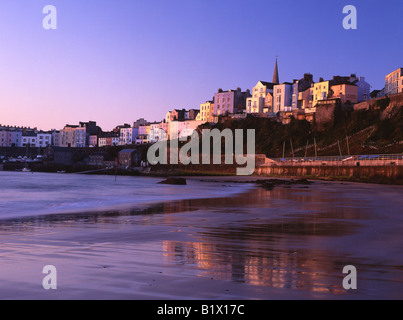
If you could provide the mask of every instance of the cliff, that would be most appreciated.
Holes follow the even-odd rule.
[[[263,154],[272,158],[282,158],[284,153],[284,157],[303,156],[333,156],[344,155],[403,153],[403,95],[399,94],[393,97],[366,102],[354,108],[346,108],[345,106],[329,105],[320,108],[313,123],[302,120],[292,120],[289,124],[284,125],[272,119],[248,117],[244,120],[227,120],[212,127],[222,130],[228,128],[233,129],[256,129],[256,153]],[[315,150],[315,139],[316,141],[316,153]]]

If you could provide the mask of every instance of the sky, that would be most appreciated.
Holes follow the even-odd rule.
[[[316,82],[321,77],[329,80],[335,75],[349,75],[353,73],[365,77],[374,89],[383,89],[385,75],[403,66],[403,29],[401,25],[402,0],[308,0],[302,1],[286,0],[67,0],[0,0],[0,124],[36,127],[43,130],[62,129],[65,124],[76,124],[80,121],[95,121],[106,131],[124,123],[132,123],[139,118],[145,118],[149,121],[161,121],[172,108],[199,108],[200,104],[211,99],[218,89],[252,89],[258,81],[272,81],[275,60],[278,55],[280,82],[303,78],[303,73],[312,73]],[[343,25],[343,7],[352,4],[357,8],[358,30],[344,30]],[[45,30],[41,24],[46,15],[42,12],[45,5],[53,5],[57,10],[57,30]]]

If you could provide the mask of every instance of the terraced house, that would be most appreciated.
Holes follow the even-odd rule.
[[[208,122],[213,122],[214,117],[213,119],[214,102],[212,101],[206,101],[206,103],[204,103],[200,104],[200,111],[196,118],[197,121]]]
[[[214,96],[214,115],[218,116],[222,115],[238,113],[243,113],[246,109],[246,99],[251,96],[249,88],[246,92],[242,92],[241,88],[238,87],[236,90],[232,90],[224,91],[220,88]]]

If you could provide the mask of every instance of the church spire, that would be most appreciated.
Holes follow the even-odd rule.
[[[275,68],[274,72],[273,79],[272,83],[277,84],[281,83],[279,81],[279,74],[278,69],[277,56],[276,58]]]

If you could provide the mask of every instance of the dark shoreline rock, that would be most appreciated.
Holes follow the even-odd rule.
[[[293,180],[295,179],[288,180],[274,179],[271,179],[267,180],[260,180],[256,182],[261,187],[265,189],[270,191],[279,186],[284,186],[285,188],[289,188],[294,185],[302,185],[306,186],[312,184],[312,182],[305,179]]]
[[[270,191],[279,186],[289,187],[295,185],[295,186],[302,185],[306,188],[310,185],[314,183],[313,182],[306,179],[296,179],[298,180],[292,179],[287,180],[285,179],[263,179],[259,180],[254,180],[236,181],[228,180],[224,181],[214,180],[209,180],[209,182],[220,182],[229,183],[252,184],[256,184],[262,188],[263,188]]]
[[[158,184],[162,184],[179,185],[187,185],[186,179],[182,178],[169,178],[164,181],[159,182]]]

